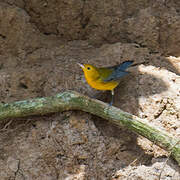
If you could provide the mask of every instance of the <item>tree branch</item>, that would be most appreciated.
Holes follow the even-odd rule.
[[[180,166],[180,145],[177,138],[175,138],[163,130],[159,129],[151,124],[147,121],[139,118],[138,117],[125,112],[117,108],[104,103],[98,100],[92,99],[88,97],[72,91],[67,91],[62,93],[61,93],[51,97],[39,98],[11,103],[3,104],[0,105],[0,120],[7,118],[25,117],[32,115],[44,115],[49,113],[60,112],[70,110],[81,110],[93,114],[109,121],[112,123],[122,127],[122,126],[136,133],[145,137],[155,144],[168,151],[171,151],[172,156],[178,163]]]

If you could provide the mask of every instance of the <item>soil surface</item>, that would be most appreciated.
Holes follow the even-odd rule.
[[[163,1],[141,0],[137,1],[129,0],[98,1],[78,0],[60,1],[52,0],[0,0],[0,102],[5,103],[32,98],[48,96],[67,90],[73,90],[105,102],[110,102],[111,96],[110,92],[95,91],[85,82],[83,73],[77,63],[89,63],[98,66],[112,66],[127,60],[133,60],[140,65],[129,68],[130,74],[122,79],[119,86],[115,90],[115,99],[114,106],[132,114],[145,118],[157,126],[164,129],[176,137],[180,138],[180,28],[180,1],[176,0]],[[0,123],[0,179],[5,180],[13,179],[20,180],[83,180],[87,179],[94,180],[127,180],[157,180],[161,173],[161,179],[168,180],[180,180],[180,169],[175,161],[171,158],[164,164],[169,154],[146,139],[124,129],[119,128],[98,117],[79,111],[69,111],[49,115],[5,120]]]

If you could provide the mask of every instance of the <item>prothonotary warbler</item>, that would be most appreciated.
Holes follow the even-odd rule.
[[[99,90],[110,90],[112,94],[112,99],[110,105],[112,105],[113,104],[114,88],[116,88],[118,85],[120,81],[120,78],[130,73],[125,70],[130,67],[132,65],[133,61],[126,61],[122,63],[121,64],[110,67],[105,67],[99,68],[89,64],[80,64],[78,63],[84,72],[85,78],[88,84],[93,88]]]

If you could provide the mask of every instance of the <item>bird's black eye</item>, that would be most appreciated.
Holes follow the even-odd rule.
[[[87,66],[87,70],[90,70],[92,68],[88,67]]]

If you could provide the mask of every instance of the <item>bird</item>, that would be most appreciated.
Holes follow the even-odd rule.
[[[114,94],[114,90],[118,85],[120,82],[120,80],[121,78],[129,73],[129,72],[125,70],[127,69],[132,65],[134,61],[125,61],[120,64],[114,66],[106,67],[97,67],[90,64],[82,64],[78,63],[78,64],[82,69],[84,73],[85,78],[87,82],[91,87],[95,89],[104,91],[105,90],[110,90],[112,95],[112,97],[111,101],[109,105],[111,106],[113,104]]]

